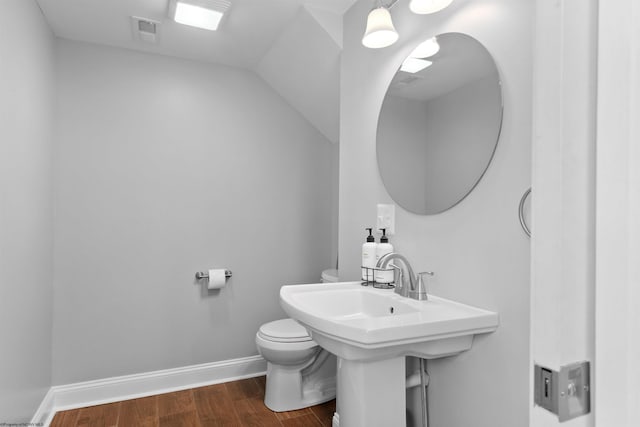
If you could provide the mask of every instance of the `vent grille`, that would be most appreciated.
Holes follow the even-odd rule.
[[[132,36],[134,40],[147,43],[157,44],[159,35],[160,23],[157,21],[141,17],[131,16],[132,32]]]
[[[138,23],[138,30],[142,32],[145,32],[151,34],[156,34],[156,25],[154,22],[143,20],[139,20]]]

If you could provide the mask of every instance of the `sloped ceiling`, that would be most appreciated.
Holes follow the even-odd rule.
[[[341,48],[306,8],[302,8],[290,24],[280,35],[257,67],[257,73],[331,141],[337,143],[339,132],[339,77]]]
[[[357,0],[231,0],[232,5],[217,31],[213,32],[178,24],[168,17],[169,0],[36,0],[56,36],[64,38],[248,69],[256,72],[330,140],[336,142],[338,133],[339,54],[342,44],[342,16]],[[131,16],[157,21],[158,42],[154,44],[137,40],[133,35]]]
[[[335,33],[336,22],[341,23],[343,14],[356,0],[231,0],[232,5],[219,30],[214,32],[177,24],[168,17],[169,0],[37,0],[54,33],[59,37],[203,61],[254,69],[284,29],[305,5],[316,11],[330,31]],[[153,44],[137,41],[132,37],[131,15],[159,22],[159,43]]]

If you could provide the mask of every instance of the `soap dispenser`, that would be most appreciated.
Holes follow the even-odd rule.
[[[374,269],[376,265],[376,252],[377,244],[375,243],[375,239],[372,233],[372,228],[365,228],[369,233],[366,239],[366,241],[362,246],[362,280],[364,281],[371,282],[375,280],[374,273]]]
[[[381,257],[389,253],[393,252],[394,248],[389,242],[388,236],[386,236],[386,228],[381,228],[382,236],[380,239],[380,243],[377,245],[375,259],[375,266]],[[394,281],[394,273],[392,269],[387,270],[375,270],[375,281],[378,283],[390,283]]]

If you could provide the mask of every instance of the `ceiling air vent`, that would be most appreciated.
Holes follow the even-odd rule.
[[[134,40],[149,43],[156,44],[158,41],[160,22],[145,18],[131,16],[132,29],[132,33]]]

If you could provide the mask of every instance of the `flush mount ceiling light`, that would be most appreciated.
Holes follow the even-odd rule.
[[[409,56],[416,58],[427,58],[432,56],[436,54],[440,49],[440,47],[435,36],[423,42],[415,48]]]
[[[378,6],[371,11],[368,16],[365,33],[362,40],[362,44],[366,47],[371,48],[383,48],[391,45],[397,41],[399,36],[394,27],[392,22],[391,15],[388,8],[383,6],[378,1]]]
[[[176,22],[182,24],[204,29],[215,31],[218,27],[223,16],[230,6],[230,2],[226,0],[171,0],[170,7],[170,17]]]
[[[447,7],[451,4],[453,0],[411,0],[409,7],[412,12],[418,14],[429,14],[437,12]]]
[[[432,62],[430,61],[418,58],[409,57],[401,64],[400,70],[405,72],[414,74],[432,65]]]

